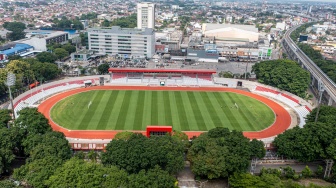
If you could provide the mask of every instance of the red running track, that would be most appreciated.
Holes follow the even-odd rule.
[[[96,86],[94,87],[82,88],[68,91],[55,95],[49,98],[39,105],[38,110],[48,118],[53,129],[53,130],[63,132],[66,137],[86,139],[110,139],[114,137],[118,133],[124,130],[106,130],[102,131],[96,130],[69,130],[62,127],[53,122],[50,116],[50,111],[53,106],[59,101],[71,95],[86,91],[93,90],[163,90],[186,91],[210,91],[231,92],[240,94],[251,97],[260,101],[264,103],[270,107],[276,115],[275,122],[269,127],[263,130],[254,132],[243,132],[244,136],[251,139],[255,138],[259,139],[271,137],[279,134],[283,132],[288,129],[291,123],[291,118],[288,112],[281,106],[275,102],[262,96],[251,93],[246,91],[229,88],[207,87],[160,87],[138,86]],[[198,136],[203,132],[199,131],[184,131],[190,138],[194,136]],[[145,131],[133,131],[141,133],[145,135]]]

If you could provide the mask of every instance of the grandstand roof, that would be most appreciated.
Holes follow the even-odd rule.
[[[129,72],[146,73],[180,73],[197,74],[212,74],[216,73],[216,70],[202,69],[151,69],[133,68],[109,68],[109,72],[119,72],[125,73]]]
[[[27,51],[28,49],[32,49],[34,47],[27,44],[20,43],[16,43],[14,47],[14,44],[13,47],[10,48],[5,50],[1,51],[1,54],[4,54],[8,56],[11,55],[15,55],[15,54]]]

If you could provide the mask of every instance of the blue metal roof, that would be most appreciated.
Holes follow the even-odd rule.
[[[1,54],[4,54],[8,56],[17,54],[18,53],[24,52],[30,49],[33,49],[33,46],[26,44],[20,43],[16,43],[15,47],[13,47],[13,48],[2,51],[0,51]]]

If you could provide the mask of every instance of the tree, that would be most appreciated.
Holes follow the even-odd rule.
[[[102,153],[101,160],[104,165],[113,165],[125,170],[129,173],[136,173],[143,169],[147,170],[156,166],[154,165],[159,165],[162,169],[167,171],[170,173],[176,173],[181,170],[184,166],[184,147],[183,143],[169,136],[155,136],[148,138],[141,134],[135,133],[127,140],[123,139],[114,139],[108,144],[106,148],[106,152]]]
[[[304,178],[308,178],[312,176],[312,174],[313,174],[311,170],[307,165],[302,171],[302,175]]]
[[[12,151],[8,148],[0,148],[0,174],[5,173],[3,172],[8,172],[10,168],[10,166],[15,157]]]
[[[321,105],[318,118],[318,122],[329,124],[334,124],[335,121],[336,123],[336,108],[331,106]],[[314,123],[318,108],[314,108],[307,116],[306,118],[306,122]]]
[[[0,121],[1,127],[6,127],[7,129],[9,122],[9,121],[13,120],[12,119],[10,115],[11,111],[7,109],[3,109],[1,110],[0,111]]]
[[[31,65],[35,63],[39,63],[40,62],[37,58],[27,57],[29,58],[25,58],[21,60],[24,61]]]
[[[102,27],[110,27],[110,23],[111,24],[108,20],[104,19],[104,20],[101,24]]]
[[[20,89],[23,85],[28,84],[28,80],[34,80],[34,76],[31,70],[30,66],[31,65],[26,62],[22,60],[11,60],[8,65],[7,63],[6,70],[7,72],[11,72],[15,74],[16,78],[16,86]]]
[[[273,143],[277,148],[277,150],[278,154],[283,155],[289,158],[295,159],[306,162],[308,161],[312,161],[318,158],[319,158],[319,154],[322,148],[320,146],[318,142],[316,142],[317,138],[313,138],[315,137],[314,135],[310,135],[311,133],[310,131],[306,129],[302,129],[298,127],[294,127],[293,129],[286,130],[285,132],[281,134],[276,137]]]
[[[14,170],[13,177],[13,178],[22,182],[24,182],[31,186],[38,188],[39,187],[46,187],[45,181],[49,179],[49,177],[53,175],[55,171],[58,167],[61,167],[64,161],[60,159],[55,156],[48,156],[42,159],[38,159],[31,162],[27,163],[19,168]]]
[[[76,52],[76,47],[72,45],[69,43],[68,43],[65,45],[61,47],[64,49],[70,54],[74,52]]]
[[[65,138],[64,133],[51,131],[41,136],[43,138],[38,142],[33,142],[32,144],[31,139],[27,139],[25,142],[26,148],[25,152],[30,154],[30,160],[33,161],[38,159],[42,159],[49,156],[54,157],[56,157],[62,160],[66,160],[71,158],[72,154],[71,148],[69,143],[67,139]],[[30,145],[26,143],[31,142],[30,144]]]
[[[93,150],[90,150],[87,155],[88,159],[89,159],[93,162],[97,162],[97,158],[99,157],[99,154]]]
[[[18,60],[23,58],[19,55],[10,55],[12,56],[8,56],[8,59],[9,61],[14,60]]]
[[[285,156],[289,158],[293,158],[302,161],[312,161],[318,159],[329,159],[333,158],[333,154],[329,152],[328,148],[333,146],[333,142],[335,138],[336,132],[336,128],[333,122],[336,120],[335,107],[321,106],[321,109],[319,115],[318,121],[315,125],[316,108],[308,115],[306,119],[306,123],[303,128],[296,127],[292,129],[288,130],[281,134],[276,137],[273,143],[277,148],[278,153]]]
[[[234,76],[232,72],[228,71],[223,71],[219,73],[219,77],[229,78],[233,78]]]
[[[173,188],[175,187],[176,179],[170,175],[167,171],[162,170],[159,166],[156,166],[152,169],[147,170],[149,171],[142,170],[137,174],[131,174],[128,179],[128,187],[132,187],[145,188],[149,187],[154,188],[159,188],[163,187],[168,188]]]
[[[19,186],[15,184],[17,183],[10,181],[12,180],[3,180],[1,181],[0,182],[0,187],[3,188],[22,188],[22,186]]]
[[[294,179],[296,174],[294,169],[289,166],[288,166],[283,169],[284,173],[284,176],[289,179]]]
[[[266,153],[266,151],[264,147],[264,143],[261,141],[254,139],[250,142],[251,148],[251,155],[260,159],[264,157]]]
[[[8,88],[5,84],[5,82],[7,79],[7,70],[5,69],[0,69],[0,94],[2,94],[2,95],[7,93]]]
[[[54,51],[55,54],[58,59],[61,60],[69,55],[69,54],[65,49],[61,48],[56,48]]]
[[[42,52],[38,54],[37,53],[36,58],[37,58],[39,62],[41,62],[46,63],[44,62],[51,63],[55,63],[56,59],[57,61],[57,56],[55,54],[48,52]]]
[[[120,132],[115,135],[114,139],[119,139],[126,140],[130,139],[130,137],[135,133],[131,132],[125,131],[124,132]]]
[[[283,183],[281,182],[280,178],[275,175],[269,174],[264,174],[260,176],[255,176],[248,173],[235,173],[235,174],[229,177],[229,183],[230,187],[235,188],[247,187],[252,188],[260,188],[279,187],[283,187]]]
[[[26,29],[26,27],[24,23],[20,22],[5,22],[3,25],[4,28],[10,31],[15,30],[13,29],[18,29],[22,30]]]
[[[252,156],[251,147],[251,143],[247,138],[243,136],[242,132],[234,131],[230,132],[227,128],[218,127],[211,130],[207,133],[203,133],[198,137],[192,141],[192,145],[189,150],[188,154],[188,158],[191,163],[191,169],[195,175],[203,177],[207,177],[209,179],[219,178],[223,177],[224,178],[229,176],[236,172],[243,172],[247,169],[250,160]]]
[[[285,90],[292,93],[304,98],[309,85],[310,81],[309,73],[305,70],[300,67],[296,62],[290,60],[284,59],[278,60],[263,61],[252,66],[252,72],[255,72],[259,82],[276,87],[280,89]]]
[[[110,24],[112,26],[120,26],[122,28],[135,28],[137,25],[137,15],[135,14],[130,15],[132,16],[118,18],[113,20]]]
[[[86,19],[91,20],[97,18],[97,13],[93,12],[90,12],[86,14],[82,14],[80,18],[81,20],[85,20]]]
[[[24,131],[17,127],[13,126],[12,125],[10,129],[6,128],[1,129],[0,134],[2,139],[1,142],[0,148],[7,148],[11,150],[16,156],[24,156],[24,149],[22,145],[23,140],[25,136],[26,136]]]
[[[190,144],[188,136],[183,132],[174,130],[172,136],[174,138],[180,141],[184,144],[186,151],[190,146]]]
[[[100,187],[104,188],[113,187],[126,187],[127,179],[127,174],[125,171],[117,169],[116,167],[104,167],[100,164],[86,162],[80,159],[76,158],[72,158],[55,171],[55,172],[46,182],[47,187],[53,188],[66,187]]]
[[[281,170],[279,169],[266,168],[262,167],[262,169],[260,171],[260,175],[265,175],[269,174],[267,175],[272,175],[276,176],[280,178],[282,174],[281,175]]]
[[[5,22],[3,25],[3,27],[11,32],[8,33],[7,38],[11,40],[12,41],[19,40],[25,38],[25,34],[24,29],[26,29],[26,27],[24,23],[18,22]]]
[[[15,127],[16,126],[23,130],[28,134],[43,134],[52,130],[49,124],[49,120],[45,118],[45,116],[39,112],[38,112],[37,108],[24,108],[19,112],[20,116],[16,119],[15,123]]]
[[[107,74],[108,73],[109,65],[104,63],[98,66],[98,73],[101,74]]]
[[[43,80],[51,80],[57,78],[61,73],[62,72],[61,69],[59,69],[57,65],[52,63],[42,63],[38,62],[31,65],[31,68],[34,74],[38,80],[42,79]]]

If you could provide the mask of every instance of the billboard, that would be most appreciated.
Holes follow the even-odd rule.
[[[300,35],[299,40],[299,42],[307,41],[308,40],[308,36],[306,35]]]
[[[272,53],[272,49],[268,49],[267,52],[267,57],[270,57]]]

